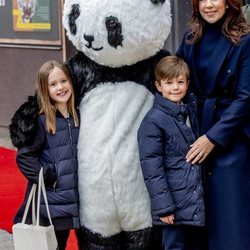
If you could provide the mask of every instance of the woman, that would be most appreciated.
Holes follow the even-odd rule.
[[[209,249],[214,250],[248,250],[250,243],[250,42],[249,27],[241,11],[242,3],[238,0],[192,0],[193,11],[189,30],[186,34],[178,51],[177,55],[183,58],[189,65],[191,69],[191,89],[197,94],[201,132],[201,136],[195,141],[187,155],[187,161],[194,163],[203,162],[205,173],[207,221]]]

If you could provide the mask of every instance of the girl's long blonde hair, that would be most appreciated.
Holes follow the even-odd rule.
[[[242,11],[242,0],[225,0],[228,7],[226,11],[226,18],[223,25],[222,30],[223,34],[236,45],[239,45],[241,37],[249,33],[250,29]],[[199,12],[199,0],[192,0],[193,13],[189,24],[190,32],[188,37],[190,37],[185,41],[189,44],[195,43],[200,40],[203,33],[203,29],[205,22],[200,13]]]
[[[50,74],[55,67],[59,68],[63,71],[70,83],[72,88],[72,94],[69,100],[68,101],[68,108],[69,112],[72,116],[73,117],[75,126],[77,127],[79,126],[79,122],[77,114],[75,107],[75,100],[74,95],[73,86],[69,72],[65,65],[62,63],[54,60],[50,60],[50,61],[45,62],[40,68],[38,72],[36,83],[37,99],[38,99],[39,109],[39,114],[44,113],[46,121],[46,129],[49,133],[54,134],[56,133],[56,111],[57,109],[54,102],[53,101],[50,97],[48,87],[48,79]]]

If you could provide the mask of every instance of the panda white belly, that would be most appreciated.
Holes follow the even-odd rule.
[[[140,166],[137,142],[137,131],[144,116],[151,107],[154,99],[153,95],[143,86],[132,82],[123,82],[121,83],[110,83],[100,84],[85,95],[80,104],[80,112],[81,122],[78,146],[79,178],[80,208],[80,217],[81,225],[92,231],[100,234],[105,237],[111,236],[123,231],[134,231],[149,227],[152,225],[150,210],[150,204],[149,197],[143,179]]]

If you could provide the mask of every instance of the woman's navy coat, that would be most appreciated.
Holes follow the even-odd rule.
[[[247,35],[242,38],[239,46],[236,46],[222,35],[209,60],[206,73],[200,80],[194,61],[196,45],[187,45],[183,40],[182,44],[177,53],[181,57],[187,62],[191,69],[191,87],[197,96],[201,113],[201,129],[216,146],[214,150],[204,165],[206,170],[207,204],[207,215],[209,246],[209,250],[246,250],[250,249],[250,136],[250,35]],[[203,80],[203,89],[199,86]],[[208,42],[205,46],[209,46]]]
[[[24,201],[15,218],[14,221],[16,223],[21,221],[29,193],[32,184],[38,182],[39,172],[42,166],[44,169],[44,177],[47,195],[52,221],[56,230],[65,230],[79,227],[78,204],[77,175],[77,150],[78,128],[74,126],[74,122],[72,116],[68,119],[64,118],[58,110],[56,121],[56,134],[53,135],[47,132],[45,128],[45,115],[38,115],[38,128],[36,137],[33,144],[30,146],[19,148],[17,152],[17,164],[21,171],[28,180],[28,185]],[[47,214],[44,202],[42,202],[40,213],[41,213],[41,224],[48,224]],[[29,212],[27,222],[31,223],[31,214]]]
[[[196,104],[193,94],[189,97],[193,100],[187,104],[179,105],[164,98],[157,92],[154,104],[152,108],[145,117],[142,122],[138,132],[138,141],[141,165],[144,178],[150,196],[153,220],[153,223],[157,225],[167,225],[160,221],[159,217],[174,213],[175,215],[175,224],[181,224],[199,226],[204,226],[204,214],[203,191],[201,183],[201,170],[198,164],[193,165],[186,162],[186,155],[191,145],[195,140],[195,135],[198,131],[197,125],[196,110],[195,108]],[[192,127],[195,132],[187,125],[184,118],[186,111],[189,116]]]

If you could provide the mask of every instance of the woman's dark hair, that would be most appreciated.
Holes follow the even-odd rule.
[[[223,34],[236,45],[239,45],[241,37],[249,33],[250,29],[242,11],[242,0],[225,0],[228,7],[226,10],[226,17],[222,29]],[[203,29],[205,22],[200,13],[199,12],[199,0],[192,0],[192,5],[193,11],[191,19],[189,23],[189,33],[188,37],[186,41],[189,45],[197,42],[201,37],[203,33]]]

